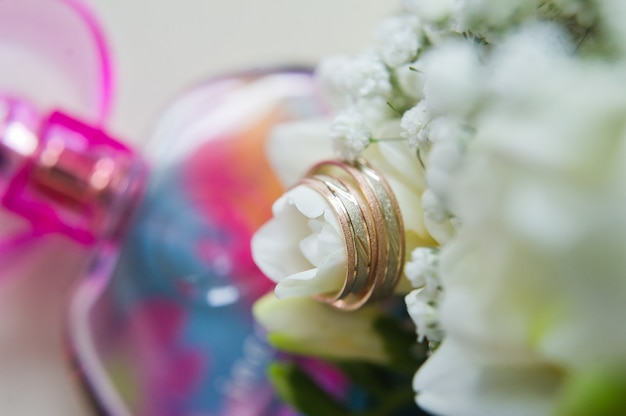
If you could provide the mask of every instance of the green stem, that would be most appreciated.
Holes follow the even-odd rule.
[[[379,143],[383,142],[400,141],[406,141],[407,139],[400,137],[396,137],[398,138],[370,138],[370,143]]]
[[[386,400],[383,401],[377,408],[364,413],[360,416],[388,416],[397,410],[403,407],[412,402],[415,394],[412,390],[400,390],[395,392],[388,395]]]

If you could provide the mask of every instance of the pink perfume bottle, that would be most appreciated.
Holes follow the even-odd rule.
[[[75,393],[72,373],[68,369],[66,346],[66,312],[73,286],[93,261],[103,256],[113,257],[117,250],[102,248],[113,247],[129,209],[134,206],[145,172],[144,164],[130,149],[108,135],[105,128],[111,104],[113,87],[110,57],[97,21],[83,4],[72,0],[8,0],[0,2],[0,158],[0,329],[2,344],[0,351],[0,391],[14,398],[11,403],[2,403],[0,414],[85,414]]]
[[[136,179],[142,175],[143,165],[130,149],[105,133],[103,127],[110,109],[112,90],[111,63],[102,33],[96,21],[82,4],[71,0],[15,0],[0,2],[0,64],[3,70],[0,80],[0,188],[2,195],[0,202],[5,211],[14,215],[2,221],[0,255],[8,255],[14,245],[26,242],[31,238],[53,233],[66,235],[81,245],[94,245],[100,238],[113,235],[124,209],[123,199],[137,191]]]

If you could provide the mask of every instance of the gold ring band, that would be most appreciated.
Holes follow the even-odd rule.
[[[371,265],[370,250],[371,243],[369,230],[365,221],[365,216],[363,212],[363,201],[355,196],[356,190],[350,185],[337,179],[324,175],[316,175],[302,180],[300,184],[309,186],[321,193],[329,202],[337,217],[346,241],[347,262],[346,267],[346,278],[342,287],[337,293],[320,295],[318,299],[346,310],[356,309],[363,305],[370,298],[369,294],[372,290],[373,281],[369,278]]]
[[[376,292],[379,297],[385,297],[392,294],[402,274],[405,261],[405,240],[403,219],[398,202],[389,184],[380,173],[362,159],[355,161],[355,165],[367,180],[372,188],[377,197],[386,231],[386,238],[379,239],[387,246],[380,250],[387,252],[387,261],[384,266],[385,277],[379,280],[381,289]]]
[[[405,243],[403,222],[397,199],[384,177],[364,160],[360,159],[351,163],[332,160],[320,162],[311,169],[298,184],[312,187],[327,199],[339,222],[346,243],[346,276],[343,286],[337,293],[319,295],[317,298],[342,310],[355,310],[367,303],[391,295],[402,273],[405,255]]]

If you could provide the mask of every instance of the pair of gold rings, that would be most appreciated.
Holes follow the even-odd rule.
[[[347,264],[345,281],[341,289],[336,293],[319,295],[318,299],[342,310],[355,310],[372,301],[380,299],[392,294],[403,271],[405,252],[405,241],[402,217],[396,197],[383,175],[361,158],[351,162],[332,160],[320,162],[312,168],[298,184],[310,187],[322,194],[334,211],[345,239]]]

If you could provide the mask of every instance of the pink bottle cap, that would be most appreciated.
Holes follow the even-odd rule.
[[[94,243],[98,238],[116,235],[128,202],[134,202],[138,196],[145,178],[144,164],[134,154],[131,149],[112,138],[98,128],[92,127],[61,112],[54,112],[49,117],[38,118],[35,110],[26,103],[18,100],[0,98],[0,107],[5,109],[0,124],[0,163],[8,178],[1,201],[3,207],[29,220],[35,234],[39,235],[51,232],[62,233],[81,243],[88,244]]]

